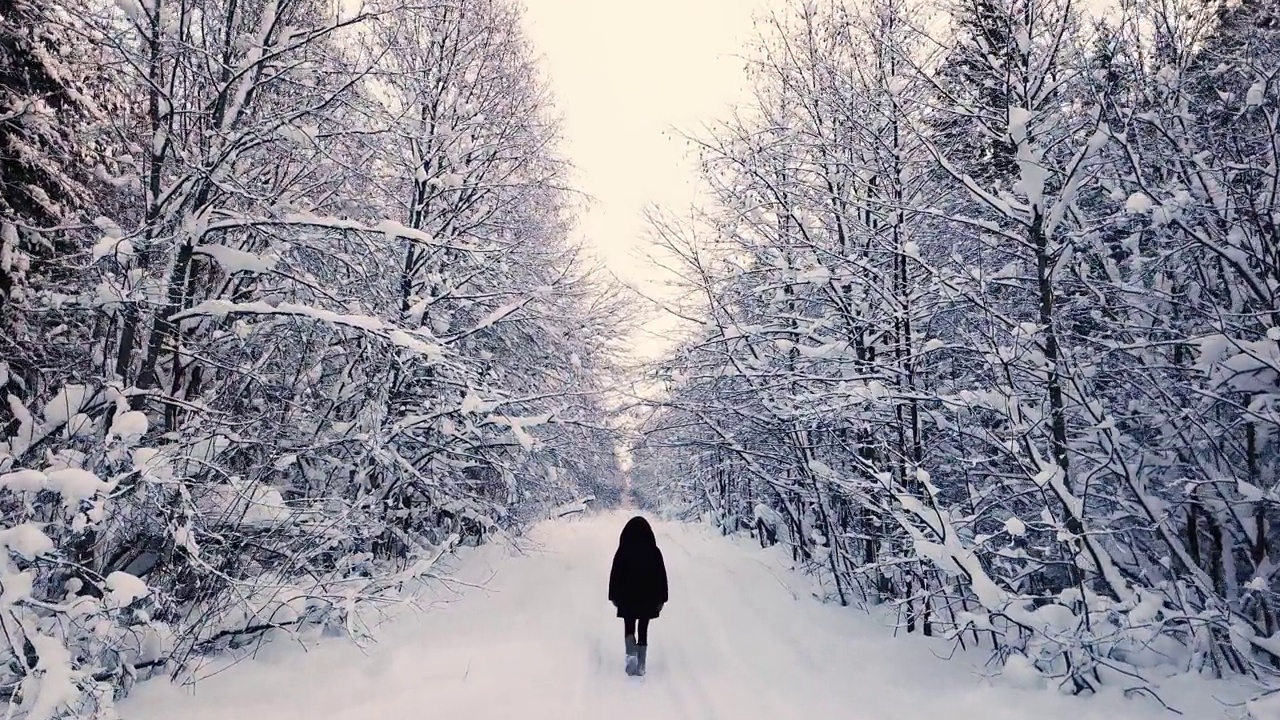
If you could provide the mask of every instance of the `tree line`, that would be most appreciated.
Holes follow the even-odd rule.
[[[992,650],[1005,669],[1031,669],[1070,692],[1085,692],[1110,682],[1145,692],[1154,667],[1266,678],[1280,666],[1277,618],[1277,431],[1280,415],[1280,22],[1274,3],[1203,0],[1127,0],[1092,12],[1067,0],[960,0],[941,6],[902,0],[805,0],[767,17],[749,64],[753,96],[729,119],[695,139],[710,201],[688,218],[656,212],[651,224],[658,251],[680,276],[683,293],[672,305],[694,328],[647,378],[655,390],[636,440],[634,480],[643,502],[709,515],[726,533],[757,527],[765,544],[774,535],[843,602],[893,603],[905,628]]]
[[[551,100],[521,29],[520,8],[509,0],[346,2],[311,0],[120,0],[116,3],[13,0],[0,9],[0,440],[0,702],[19,718],[112,717],[112,703],[143,673],[187,674],[204,655],[253,642],[270,629],[367,634],[365,612],[412,598],[412,588],[440,575],[437,562],[456,546],[519,530],[559,505],[586,497],[616,501],[621,481],[604,392],[614,381],[626,301],[571,237],[581,200],[570,186]]]

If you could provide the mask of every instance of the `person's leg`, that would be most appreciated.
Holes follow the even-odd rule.
[[[638,623],[638,633],[637,662],[636,675],[644,675],[646,671],[648,638],[648,628],[650,620],[647,618],[641,618]]]
[[[636,631],[636,618],[632,617],[625,617],[624,620],[626,664],[625,668],[628,675],[632,675],[636,674],[639,663],[638,655],[639,651],[637,644],[635,635]]]

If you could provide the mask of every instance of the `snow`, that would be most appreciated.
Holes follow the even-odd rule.
[[[1006,532],[1013,536],[1024,536],[1027,530],[1025,523],[1017,517],[1010,517],[1005,521],[1004,525]]]
[[[34,438],[35,424],[34,419],[28,408],[15,396],[11,394],[6,398],[10,411],[19,424],[17,431],[13,438],[8,452],[12,455],[21,455],[27,448]]]
[[[62,497],[65,506],[72,510],[77,509],[82,501],[90,499],[100,492],[108,490],[108,484],[99,479],[94,473],[79,468],[65,468],[48,472],[46,481],[48,489],[58,492]]]
[[[34,576],[32,572],[9,572],[0,574],[0,599],[0,608],[6,609],[28,600],[32,597],[34,589]]]
[[[144,413],[137,411],[127,411],[114,416],[110,431],[111,435],[127,440],[136,440],[146,434],[148,427],[148,421]]]
[[[92,435],[94,427],[94,421],[90,416],[84,413],[77,413],[69,419],[64,427],[63,435],[67,438],[84,437],[88,437]]]
[[[783,527],[785,522],[781,515],[771,507],[764,503],[757,503],[753,508],[753,517],[764,522],[770,528],[775,530]]]
[[[196,503],[203,513],[218,518],[218,522],[229,525],[271,527],[287,522],[293,514],[278,489],[232,476],[226,485],[211,487],[197,498]]]
[[[50,490],[60,494],[67,509],[72,510],[78,509],[81,502],[109,489],[110,485],[99,479],[94,473],[79,468],[62,468],[45,473],[33,470],[20,470],[0,475],[0,488],[7,488],[16,492],[20,491],[33,492],[44,490]]]
[[[111,573],[106,577],[105,582],[108,592],[109,605],[113,607],[125,607],[150,593],[144,581],[134,575],[121,571],[116,571]]]
[[[84,408],[88,392],[87,386],[75,384],[67,384],[46,404],[43,414],[45,421],[51,424],[59,424],[64,423]]]
[[[443,349],[437,344],[421,339],[406,331],[370,315],[345,314],[301,304],[285,302],[274,305],[264,302],[239,303],[225,300],[211,300],[202,302],[191,308],[174,316],[175,321],[191,317],[207,316],[221,319],[230,314],[289,315],[307,318],[380,334],[394,344],[419,354],[431,360],[439,360],[443,355]]]
[[[1008,125],[1007,130],[1010,137],[1015,143],[1020,143],[1027,139],[1027,125],[1031,119],[1031,112],[1025,108],[1017,107],[1010,107],[1008,111]]]
[[[1266,86],[1266,80],[1259,80],[1251,85],[1247,90],[1245,102],[1246,106],[1251,107],[1255,107],[1263,104]]]
[[[49,720],[59,715],[62,709],[70,706],[79,696],[70,654],[59,638],[29,632],[25,637],[34,650],[37,658],[36,672],[27,675],[22,682],[22,695],[32,701],[24,707],[26,720]]]
[[[161,480],[168,479],[172,474],[172,467],[167,456],[157,449],[153,448],[136,448],[131,453],[131,460],[132,468],[145,476]]]
[[[1129,196],[1125,203],[1125,207],[1128,212],[1136,214],[1142,214],[1150,212],[1153,206],[1153,202],[1150,197],[1141,192],[1135,192]]]
[[[140,26],[145,26],[146,21],[146,17],[141,5],[135,0],[116,0],[116,4],[126,15],[131,21]]]
[[[7,529],[0,530],[0,552],[13,552],[29,560],[54,551],[54,545],[51,539],[33,523],[23,523]]]
[[[251,500],[240,521],[243,525],[275,525],[284,521],[291,515],[291,511],[286,504],[281,493],[276,488],[255,488]]]
[[[92,259],[94,263],[102,258],[111,255],[116,255],[122,259],[130,257],[134,254],[132,243],[128,240],[107,235],[97,242],[92,250]]]
[[[250,252],[226,246],[214,244],[206,244],[195,247],[193,251],[197,254],[205,255],[218,263],[227,273],[246,272],[257,274],[263,274],[271,272],[276,266],[278,258],[261,256]]]
[[[474,414],[486,412],[497,406],[497,403],[487,402],[480,397],[474,390],[469,390],[467,395],[464,398],[460,406],[460,412],[464,414]]]
[[[7,488],[15,492],[38,492],[44,488],[47,480],[45,474],[37,470],[24,469],[6,473],[0,475],[0,488]]]
[[[521,300],[509,303],[495,310],[485,317],[476,325],[476,329],[481,329],[489,327],[501,321],[528,303],[528,299],[521,299]]]
[[[421,615],[405,613],[378,629],[380,642],[364,650],[335,639],[301,650],[295,642],[279,641],[254,649],[255,660],[204,668],[193,690],[158,680],[140,684],[119,709],[128,720],[233,720],[244,717],[278,720],[359,720],[390,717],[652,720],[656,718],[848,718],[852,720],[1097,720],[1171,718],[1158,704],[1141,696],[1124,700],[1119,687],[1088,698],[1039,689],[1050,686],[1029,661],[1015,659],[1000,672],[984,668],[988,649],[952,654],[952,643],[893,632],[889,617],[821,603],[810,596],[810,582],[783,566],[788,552],[779,545],[764,552],[748,537],[723,538],[709,527],[654,522],[670,576],[671,601],[652,625],[648,675],[630,679],[623,674],[621,626],[604,597],[610,560],[625,513],[579,514],[534,528],[526,548],[487,545],[465,554],[457,580],[486,584],[485,589],[441,588],[435,608]],[[1190,678],[1162,689],[1162,697],[1191,718],[1214,720],[1234,711],[1213,697],[1208,681]]]

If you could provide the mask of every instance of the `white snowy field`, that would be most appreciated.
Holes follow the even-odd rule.
[[[654,523],[670,574],[671,602],[651,628],[649,674],[631,679],[622,672],[622,629],[605,598],[609,563],[626,514],[610,513],[550,522],[536,529],[522,553],[496,545],[470,552],[458,576],[487,582],[445,605],[383,625],[379,643],[363,653],[351,643],[334,639],[304,648],[281,640],[264,647],[253,662],[243,662],[199,682],[193,690],[159,680],[142,683],[120,709],[125,720],[345,720],[464,717],[473,720],[667,719],[836,718],[843,720],[1139,720],[1174,716],[1153,702],[1110,695],[1071,698],[1050,690],[1015,688],[984,671],[985,650],[944,661],[951,646],[939,640],[894,636],[882,621],[853,609],[821,604],[810,596],[805,579],[779,566],[777,556],[739,539],[726,539],[701,526]],[[1186,678],[1162,694],[1193,720],[1239,717],[1242,713],[1213,697],[1229,686]]]

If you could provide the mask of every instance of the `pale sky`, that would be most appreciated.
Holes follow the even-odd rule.
[[[687,144],[672,129],[700,132],[702,124],[725,118],[732,103],[742,100],[746,85],[742,59],[747,42],[754,37],[753,14],[772,0],[525,0],[527,32],[542,63],[564,125],[564,150],[577,169],[576,187],[594,197],[595,203],[579,227],[603,260],[623,281],[642,286],[659,276],[643,259],[645,225],[640,214],[649,202],[682,212],[693,199],[697,170]],[[667,343],[650,335],[636,338],[638,355],[650,356],[660,352]],[[651,326],[659,330],[671,327],[671,322]]]

